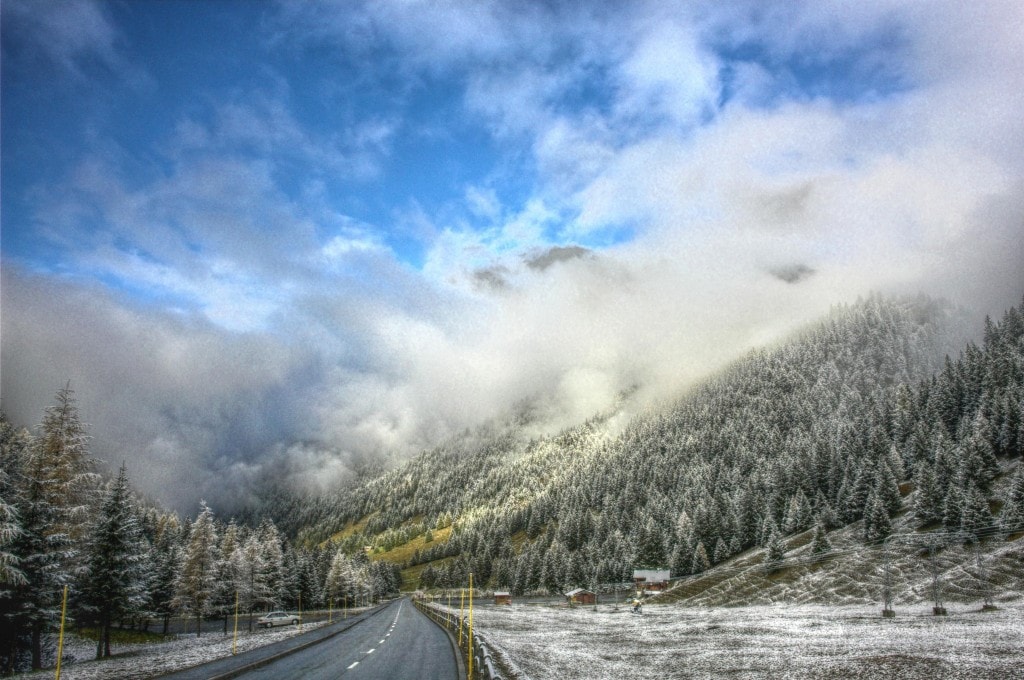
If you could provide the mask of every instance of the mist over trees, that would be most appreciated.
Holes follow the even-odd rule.
[[[669,567],[675,576],[697,573],[752,547],[767,547],[769,560],[781,558],[783,536],[816,528],[815,551],[829,551],[827,531],[859,521],[864,542],[879,542],[892,531],[891,517],[902,505],[901,483],[914,490],[909,500],[921,527],[938,522],[951,530],[977,534],[997,521],[988,510],[1000,462],[1021,457],[1024,396],[1024,324],[1020,307],[1011,309],[1000,322],[986,321],[981,344],[967,343],[955,360],[947,355],[958,336],[954,310],[926,299],[894,300],[873,296],[856,305],[838,308],[825,320],[779,347],[756,351],[673,403],[621,423],[617,414],[605,414],[551,437],[528,437],[529,412],[464,434],[365,484],[314,503],[282,506],[303,516],[302,540],[315,542],[335,536],[344,549],[366,544],[382,552],[426,535],[432,527],[453,526],[449,540],[426,542],[403,565],[423,565],[418,582],[425,587],[459,587],[471,570],[477,582],[519,593],[629,580],[633,567]],[[1021,492],[1014,492],[999,519],[1013,523]]]

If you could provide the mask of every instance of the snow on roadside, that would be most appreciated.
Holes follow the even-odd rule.
[[[632,680],[717,677],[744,678],[778,677],[793,678],[1024,678],[1024,605],[1014,604],[995,612],[953,611],[946,617],[935,617],[921,606],[898,611],[896,619],[882,619],[877,607],[773,606],[722,608],[688,608],[672,606],[647,606],[641,616],[607,606],[574,608],[537,606],[481,607],[475,611],[475,627],[514,665],[521,680],[584,678],[591,680]]]
[[[200,637],[182,634],[176,639],[160,643],[119,644],[112,647],[113,656],[103,660],[95,660],[96,642],[75,637],[66,638],[61,673],[61,680],[143,680],[231,655],[232,636],[219,633],[206,633]],[[295,625],[266,631],[239,632],[235,650],[240,653],[298,635],[300,631]],[[55,670],[49,669],[35,673],[15,675],[14,678],[31,678],[52,677]],[[327,624],[327,621],[303,624],[301,632],[305,632]]]

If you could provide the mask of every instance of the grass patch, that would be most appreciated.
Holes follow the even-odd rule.
[[[522,549],[530,540],[525,530],[520,530],[522,531],[515,532],[510,538],[511,543],[515,552],[520,553]]]
[[[419,588],[420,576],[427,567],[431,566],[436,569],[444,566],[457,558],[449,557],[418,565],[401,570],[402,583],[400,587],[402,591],[406,592],[415,590]]]
[[[175,635],[164,635],[154,632],[117,628],[111,628],[111,645],[126,644],[146,644],[163,642],[175,639]],[[80,637],[94,641],[98,641],[99,637],[99,629],[86,627],[78,630],[77,632]]]
[[[395,547],[387,551],[378,553],[374,553],[370,556],[373,561],[384,560],[399,564],[407,562],[417,550],[422,550],[430,547],[438,543],[442,543],[448,540],[452,531],[452,527],[445,527],[447,528],[432,531],[433,540],[429,543],[425,541],[424,535],[420,535],[408,542]]]
[[[362,532],[372,518],[376,513],[372,513],[355,522],[348,522],[342,530],[337,532],[321,543],[319,547],[323,547],[331,543],[340,541],[352,535]]]

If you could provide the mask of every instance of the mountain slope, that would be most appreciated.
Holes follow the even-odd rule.
[[[941,359],[958,345],[957,316],[950,308],[924,299],[896,300],[873,297],[852,306],[835,308],[828,318],[778,347],[757,351],[672,403],[633,418],[623,427],[614,413],[603,415],[553,437],[529,438],[528,418],[522,417],[469,432],[343,494],[301,536],[312,543],[331,539],[351,551],[370,544],[379,555],[415,540],[417,548],[404,561],[426,586],[456,586],[473,570],[477,582],[521,591],[625,580],[635,565],[670,566],[677,576],[700,571],[743,552],[819,524],[831,530],[862,519],[862,541],[892,530],[890,516],[901,508],[899,484],[924,479],[930,495],[915,493],[912,504],[920,522],[977,522],[977,497],[992,497],[997,460],[1021,456],[1022,328],[1020,309],[1011,310],[1000,324],[987,323],[982,347],[967,344],[959,360]],[[448,540],[434,540],[431,531],[453,527]]]

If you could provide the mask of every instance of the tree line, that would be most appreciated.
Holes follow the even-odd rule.
[[[34,434],[16,427],[0,414],[0,671],[6,674],[27,668],[38,669],[53,659],[55,632],[67,588],[67,613],[75,627],[96,629],[97,658],[110,655],[111,631],[116,625],[148,627],[152,620],[161,621],[165,634],[172,615],[195,618],[198,636],[203,617],[221,616],[225,624],[237,605],[251,628],[255,613],[276,608],[320,608],[372,601],[399,591],[399,572],[390,564],[370,561],[360,550],[350,554],[327,547],[297,547],[268,519],[251,526],[220,520],[204,502],[195,518],[182,519],[142,501],[130,486],[125,464],[113,479],[102,479],[88,445],[89,437],[79,415],[71,385],[59,390]]]

